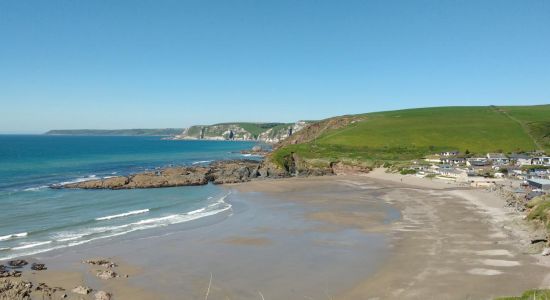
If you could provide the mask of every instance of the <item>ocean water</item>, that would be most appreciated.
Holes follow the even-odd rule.
[[[190,141],[176,141],[162,140],[158,137],[57,136],[33,135],[0,135],[0,260],[4,260],[82,244],[99,239],[123,235],[127,233],[192,221],[229,210],[232,206],[224,201],[226,194],[221,188],[211,185],[196,187],[184,187],[153,189],[119,190],[77,190],[49,189],[49,185],[132,173],[174,165],[191,165],[206,164],[213,160],[236,159],[244,158],[238,151],[253,147],[254,142]]]

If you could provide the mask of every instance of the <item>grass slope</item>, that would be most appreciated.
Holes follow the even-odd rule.
[[[499,107],[499,109],[507,114],[512,119],[518,122],[532,138],[536,141],[537,145],[541,150],[545,150],[546,152],[550,152],[550,105],[539,105],[537,106],[519,106]]]
[[[274,161],[281,165],[285,157],[293,152],[307,159],[324,159],[328,161],[342,160],[363,161],[389,161],[415,159],[427,154],[442,150],[468,150],[473,153],[528,151],[535,150],[537,146],[527,131],[523,123],[531,120],[550,121],[550,114],[540,113],[540,107],[521,107],[505,108],[507,113],[496,107],[446,107],[424,108],[372,113],[362,115],[364,120],[340,129],[327,131],[310,143],[286,146],[276,151],[273,155]],[[509,117],[515,115],[517,119]]]

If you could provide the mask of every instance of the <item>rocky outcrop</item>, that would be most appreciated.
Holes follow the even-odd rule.
[[[108,300],[112,299],[112,294],[104,291],[98,291],[98,292],[94,294],[94,296],[95,300]]]
[[[90,288],[86,286],[78,286],[73,289],[72,290],[73,293],[82,295],[86,295],[92,292],[93,289]]]
[[[185,186],[204,185],[210,182],[217,184],[225,184],[245,182],[255,179],[262,178],[278,178],[289,177],[291,174],[285,170],[277,167],[273,164],[249,160],[234,160],[232,161],[221,161],[215,162],[206,167],[199,166],[193,167],[175,167],[140,173],[128,176],[123,176],[101,179],[97,179],[81,182],[51,186],[53,188],[105,189],[121,189],[152,188]]]
[[[0,299],[31,299],[32,286],[33,286],[31,282],[11,280],[5,280],[0,282]]]
[[[208,183],[207,175],[211,172],[211,168],[199,167],[175,167],[156,171],[150,171],[127,176],[120,176],[108,178],[92,180],[62,185],[55,185],[51,188],[70,188],[93,189],[122,189],[145,188],[152,188],[199,185],[204,185]]]
[[[47,266],[46,268],[45,264],[39,263],[33,263],[31,267],[31,270],[38,271],[47,270]]]
[[[118,266],[115,262],[108,260],[109,259],[97,258],[99,259],[86,260],[82,261],[82,263],[87,264],[104,267],[107,268],[114,268]]]
[[[28,264],[29,263],[25,260],[13,260],[8,262],[8,265],[13,268],[20,268]]]
[[[111,270],[101,270],[96,273],[96,276],[101,279],[106,280],[118,277],[120,276],[115,272]]]

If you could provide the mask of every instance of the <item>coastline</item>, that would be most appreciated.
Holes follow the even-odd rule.
[[[112,292],[117,298],[148,299],[168,299],[183,292],[190,299],[203,298],[211,273],[213,277],[211,295],[212,299],[227,297],[231,299],[258,299],[260,292],[267,299],[290,299],[298,297],[346,299],[432,299],[436,294],[438,299],[491,299],[495,297],[518,294],[526,289],[549,286],[547,257],[525,253],[530,239],[519,214],[510,213],[496,193],[458,186],[447,182],[386,173],[380,168],[368,174],[258,180],[250,182],[224,185],[233,192],[229,200],[233,207],[231,214],[219,215],[203,224],[170,227],[89,244],[37,257],[38,261],[45,262],[50,269],[34,276],[33,281],[78,277],[81,283]],[[128,278],[100,281],[79,261],[99,256],[112,257],[124,269],[133,270]]]

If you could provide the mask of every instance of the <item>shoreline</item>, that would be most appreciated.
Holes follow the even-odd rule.
[[[227,296],[231,299],[258,299],[258,293],[245,287],[257,286],[268,299],[287,298],[291,295],[277,290],[282,286],[291,286],[303,296],[342,299],[378,298],[383,299],[408,299],[429,298],[436,294],[442,299],[491,299],[495,297],[518,294],[526,289],[549,286],[549,258],[527,253],[530,234],[520,216],[504,207],[505,201],[494,192],[464,187],[449,182],[385,173],[382,168],[367,174],[261,180],[225,185],[224,189],[234,191],[230,200],[234,207],[232,214],[207,225],[174,226],[76,247],[37,258],[52,268],[29,277],[24,273],[23,278],[41,281],[71,277],[83,284],[90,283],[119,297],[131,296],[135,299],[167,299],[184,291],[192,299],[203,297],[210,274],[214,274],[212,297]],[[79,261],[99,256],[112,258],[121,264],[121,269],[134,270],[128,278],[99,281]],[[242,275],[235,279],[233,268],[241,268]],[[286,253],[286,263],[277,259],[279,253]],[[317,291],[314,287],[322,283],[328,291]],[[294,253],[298,249],[307,249],[312,253],[302,253]],[[153,262],[160,259],[170,262]]]

